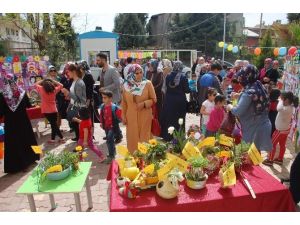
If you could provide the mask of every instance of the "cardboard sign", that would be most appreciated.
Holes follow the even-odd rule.
[[[138,150],[143,154],[147,154],[148,150],[148,148],[145,144],[139,143],[138,144]]]
[[[149,174],[153,174],[154,170],[154,164],[149,164],[151,165],[146,166],[143,170],[144,173]]]
[[[128,148],[127,147],[122,145],[118,145],[117,147],[116,145],[116,150],[118,154],[124,157],[128,156],[129,154]]]
[[[182,152],[182,153],[186,159],[188,159],[195,156],[199,156],[201,155],[199,149],[196,148],[191,142],[187,142]]]
[[[172,160],[171,160],[163,167],[157,171],[158,176],[159,180],[161,180],[165,178],[168,174],[176,165],[176,160],[174,159]]]
[[[212,148],[215,144],[215,137],[208,137],[206,138],[197,145],[198,149],[200,149],[206,146],[212,146]]]
[[[236,177],[234,163],[232,163],[230,167],[224,172],[223,173],[223,177],[222,175],[224,187],[226,187],[231,186],[236,184]]]
[[[177,156],[170,153],[167,153],[167,159],[171,160],[175,160],[176,162],[176,167],[183,173],[185,173],[187,170],[189,164],[184,160],[178,157]]]
[[[43,153],[41,147],[39,146],[31,146],[31,147],[35,154],[42,154]]]
[[[232,147],[234,142],[234,139],[230,137],[225,136],[227,135],[221,134],[220,137],[220,145],[223,145],[228,147]]]
[[[253,142],[248,151],[248,154],[250,158],[254,165],[258,165],[263,162],[263,157],[262,159],[261,155],[256,147],[254,143]]]

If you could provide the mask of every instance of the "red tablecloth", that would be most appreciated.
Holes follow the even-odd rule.
[[[259,166],[252,167],[250,166],[244,169],[244,173],[256,194],[257,198],[254,200],[240,178],[238,178],[236,185],[230,188],[224,189],[220,188],[220,184],[216,175],[209,177],[206,188],[201,190],[193,190],[187,187],[184,180],[180,186],[180,192],[177,198],[169,200],[162,199],[157,195],[155,190],[147,190],[140,192],[138,197],[135,199],[127,199],[119,195],[115,177],[116,178],[118,175],[118,164],[114,161],[111,166],[106,180],[111,180],[110,207],[110,211],[115,212],[130,212],[141,211],[146,212],[153,211],[157,212],[176,211],[211,211],[216,212],[227,211],[242,212],[240,211],[269,212],[273,212],[277,211],[281,212],[288,211],[295,211],[295,205],[288,189]]]
[[[30,120],[44,118],[44,116],[41,112],[41,108],[39,107],[36,107],[32,108],[28,108],[27,111],[28,116]],[[3,122],[4,120],[4,118],[0,118],[0,122]]]

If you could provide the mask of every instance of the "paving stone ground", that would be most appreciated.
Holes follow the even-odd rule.
[[[109,204],[110,182],[106,182],[106,177],[109,167],[109,165],[97,163],[97,157],[90,151],[87,161],[92,161],[92,167],[89,176],[91,187],[93,203],[93,208],[89,210],[87,203],[87,198],[85,190],[80,194],[82,207],[82,211],[96,211],[98,212],[109,211]],[[34,167],[29,168],[27,172],[22,172],[14,174],[3,174],[3,163],[0,167],[0,211],[22,212],[26,212],[30,211],[26,196],[16,194],[17,190],[29,175]],[[61,128],[65,130],[64,135],[68,140],[65,144],[48,145],[47,141],[50,137],[50,126],[46,127],[43,121],[39,122],[42,138],[37,139],[39,144],[46,150],[57,152],[67,149],[73,150],[77,143],[70,141],[74,134],[69,134],[66,121],[64,120]],[[263,166],[264,169],[277,179],[288,178],[291,164],[295,156],[294,147],[289,142],[287,149],[283,166],[274,165],[273,168]],[[55,196],[57,207],[54,211],[57,212],[69,212],[76,211],[73,194],[60,194]],[[51,211],[50,203],[48,195],[43,194],[34,196],[36,204],[37,210],[41,212],[46,212]],[[103,141],[104,131],[96,123],[95,132],[96,144],[107,153],[107,149],[104,139]],[[186,126],[199,123],[199,117],[188,113]],[[120,126],[124,136],[122,144],[126,144],[126,139],[125,126]],[[297,211],[300,211],[299,206]]]

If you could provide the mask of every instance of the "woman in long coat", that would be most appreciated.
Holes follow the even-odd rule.
[[[124,87],[122,99],[122,116],[123,122],[126,126],[127,147],[131,153],[136,150],[138,146],[138,142],[145,142],[152,138],[151,132],[152,116],[152,105],[157,101],[154,89],[152,83],[144,78],[143,77],[143,70],[141,66],[137,64],[133,64],[129,70],[131,73],[130,75],[124,84]]]
[[[163,96],[162,89],[164,78],[163,71],[158,68],[159,64],[159,61],[155,59],[152,59],[150,62],[149,71],[147,75],[148,81],[149,79],[152,83],[154,87],[157,99],[157,104],[156,102],[158,116],[159,115],[160,115],[162,107]]]
[[[0,117],[4,116],[5,130],[5,138],[4,143],[5,147],[4,162],[4,173],[12,173],[19,172],[25,169],[40,158],[37,156],[30,147],[37,144],[32,128],[30,121],[27,114],[26,109],[27,108],[31,107],[28,97],[24,90],[18,87],[15,81],[13,76],[3,78],[4,87],[2,93],[0,93]]]
[[[179,127],[178,121],[181,117],[184,120],[183,129],[185,129],[185,122],[187,103],[186,94],[190,92],[188,81],[186,77],[183,73],[183,65],[181,61],[175,61],[173,65],[173,70],[170,75],[167,76],[165,80],[166,93],[165,95],[161,117],[161,129],[162,133],[161,136],[167,141],[171,141],[172,137],[168,132],[168,128],[171,126],[178,130],[180,126]]]

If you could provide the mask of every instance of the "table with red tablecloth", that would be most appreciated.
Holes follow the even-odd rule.
[[[278,212],[295,211],[295,205],[288,189],[259,166],[248,166],[243,169],[244,175],[248,180],[256,194],[256,199],[252,198],[248,190],[242,181],[241,177],[237,177],[237,184],[230,188],[220,188],[220,183],[216,174],[209,177],[205,188],[201,190],[193,190],[187,187],[184,180],[180,185],[180,191],[177,198],[168,200],[160,198],[156,193],[155,189],[144,190],[139,193],[137,199],[131,199],[125,198],[119,195],[118,188],[116,182],[116,177],[118,177],[118,164],[113,160],[106,180],[111,180],[110,205],[110,211],[115,212],[132,212],[141,211],[146,212],[153,211],[157,212],[176,211],[201,211],[205,212],[209,211],[214,212],[226,211],[241,212],[246,211],[261,212]]]
[[[35,107],[31,108],[28,108],[27,111],[28,116],[30,120],[41,119],[39,118],[44,118],[44,116],[41,112],[41,108],[39,107]],[[3,122],[4,120],[4,118],[0,118],[0,122]]]

